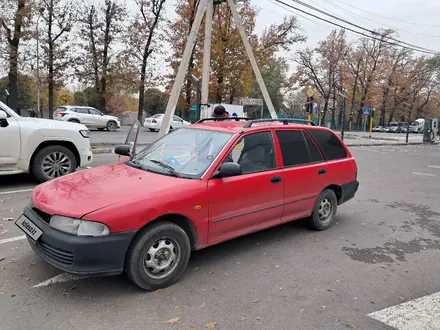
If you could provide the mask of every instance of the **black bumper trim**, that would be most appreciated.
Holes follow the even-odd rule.
[[[28,237],[29,244],[34,252],[51,265],[63,271],[74,275],[83,276],[91,276],[116,275],[122,273],[124,267],[125,255],[136,231],[117,233],[113,233],[104,237],[84,237],[71,235],[52,228],[49,224],[42,219],[40,215],[29,206],[25,207],[23,214],[38,226],[43,232],[40,238],[35,242]]]
[[[342,204],[348,201],[354,197],[357,191],[359,186],[359,183],[356,179],[355,181],[350,182],[341,186],[341,196],[340,196],[338,204]]]

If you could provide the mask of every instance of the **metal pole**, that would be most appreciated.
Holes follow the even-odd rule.
[[[202,84],[201,99],[201,103],[204,104],[202,110],[200,117],[205,118],[210,117],[208,113],[209,109],[207,105],[209,96],[209,86],[210,66],[211,44],[212,28],[213,6],[213,0],[209,0],[206,5],[205,26],[204,46],[203,63]]]
[[[182,87],[184,82],[185,74],[188,68],[190,58],[197,38],[197,34],[200,27],[204,12],[206,8],[208,0],[201,0],[199,4],[193,24],[186,44],[181,62],[172,88],[165,112],[159,132],[159,137],[166,135],[169,131],[169,130]]]
[[[37,112],[40,116],[40,118],[43,118],[43,114],[41,109],[40,106],[40,74],[39,55],[39,21],[41,13],[38,15],[36,28],[37,30],[37,34],[36,47],[37,47],[36,51],[37,61]]]
[[[404,101],[405,106],[406,104],[408,108],[407,120],[407,124],[406,137],[406,142],[408,145],[409,137],[409,131],[410,121],[411,109],[411,105],[405,102]]]
[[[235,23],[236,23],[242,39],[245,48],[253,69],[255,75],[263,96],[272,118],[274,119],[278,118],[271,100],[262,77],[255,58],[250,44],[246,35],[241,19],[239,15],[236,7],[233,0],[227,0],[229,6],[234,17]]]

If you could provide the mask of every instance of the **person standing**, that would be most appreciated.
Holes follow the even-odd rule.
[[[212,117],[213,116],[215,118],[225,118],[229,117],[229,113],[226,111],[225,107],[221,105],[217,105],[214,109]]]

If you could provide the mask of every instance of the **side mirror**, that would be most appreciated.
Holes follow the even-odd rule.
[[[236,163],[230,162],[225,162],[227,163],[223,163],[217,172],[214,176],[214,178],[223,178],[241,175],[242,173],[242,169],[240,165]]]
[[[6,112],[5,112],[2,110],[0,110],[0,127],[5,127],[9,126],[9,124],[7,120],[7,116]]]
[[[132,157],[131,150],[130,146],[126,145],[125,145],[116,146],[116,147],[114,151],[116,155],[117,154],[121,156],[125,156]]]

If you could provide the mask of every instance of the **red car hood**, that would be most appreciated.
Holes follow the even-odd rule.
[[[188,184],[190,181],[186,179],[181,179],[165,175],[156,174],[133,168],[122,163],[118,163],[87,170],[81,171],[43,183],[35,188],[32,194],[32,202],[33,206],[51,215],[56,214],[76,218],[80,218],[86,214],[108,206],[128,200],[132,201],[141,198],[145,199],[171,187],[175,188],[179,186]]]

